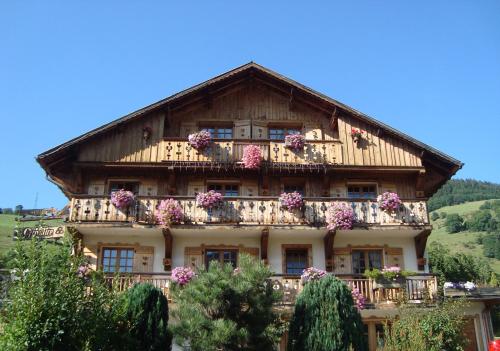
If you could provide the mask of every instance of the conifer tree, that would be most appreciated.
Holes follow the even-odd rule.
[[[304,350],[315,351],[345,351],[353,349],[357,351],[364,351],[366,347],[363,338],[363,326],[360,315],[354,304],[350,289],[342,282],[333,276],[329,275],[317,280],[312,280],[308,282],[297,299],[293,316],[289,327],[288,346],[287,351],[300,351]]]

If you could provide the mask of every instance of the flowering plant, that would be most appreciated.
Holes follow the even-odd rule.
[[[287,209],[288,210],[300,209],[303,205],[303,199],[301,194],[295,191],[294,192],[288,193],[285,192],[280,195],[279,200],[283,208]]]
[[[133,193],[124,189],[122,189],[111,193],[111,203],[115,206],[120,209],[124,209],[131,205],[135,198]]]
[[[172,270],[172,276],[171,274],[172,280],[173,282],[181,286],[185,285],[191,281],[195,275],[194,271],[191,268],[187,267],[177,267]]]
[[[242,161],[245,168],[252,169],[258,169],[260,166],[262,159],[262,155],[260,147],[256,145],[248,145],[244,147],[243,152]]]
[[[353,224],[354,220],[354,213],[351,207],[343,203],[332,203],[328,210],[326,214],[327,230],[335,230],[337,229],[346,230],[352,229]]]
[[[194,148],[198,150],[202,150],[209,146],[211,142],[211,133],[205,130],[201,130],[201,131],[189,135],[188,137],[188,141],[190,145]]]
[[[182,221],[183,217],[183,212],[182,208],[176,200],[169,198],[161,201],[156,210],[155,215],[157,222],[163,225],[168,225],[174,223],[178,223]]]
[[[354,303],[357,309],[360,310],[364,309],[366,300],[364,296],[359,290],[358,288],[352,288],[351,292],[353,300]]]
[[[309,268],[304,269],[302,275],[301,274],[301,279],[303,283],[307,282],[311,280],[318,280],[326,276],[327,272],[313,267],[309,267]]]
[[[457,283],[449,282],[445,282],[443,286],[445,289],[449,289],[449,288],[461,290],[472,291],[476,289],[478,287],[472,282],[468,281],[465,283],[460,283],[462,282]]]
[[[353,128],[351,130],[351,136],[354,140],[356,142],[363,137],[363,135],[367,132],[361,129]]]
[[[292,149],[297,150],[303,149],[305,145],[305,138],[303,135],[299,134],[291,134],[285,136],[285,146]]]
[[[397,193],[389,192],[384,192],[384,193],[378,196],[377,199],[380,209],[387,212],[392,212],[398,210],[402,204],[402,202],[399,197]]]
[[[385,265],[381,272],[384,277],[391,280],[394,279],[395,279],[401,275],[401,268],[397,266],[393,266],[387,267]]]
[[[213,190],[211,190],[205,193],[198,193],[196,196],[196,202],[197,206],[203,208],[208,209],[215,208],[221,205],[223,200],[223,195]]]

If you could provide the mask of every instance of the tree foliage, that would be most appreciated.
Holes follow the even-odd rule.
[[[359,312],[354,305],[350,289],[343,282],[330,275],[321,279],[308,282],[297,299],[294,314],[291,321],[289,330],[288,351],[295,351],[307,350],[314,351],[348,351],[351,347],[355,350],[365,350],[366,346],[363,339],[363,326]]]
[[[177,307],[171,314],[179,321],[172,327],[176,343],[183,346],[189,345],[189,349],[193,351],[245,350],[274,350],[283,332],[281,321],[273,309],[273,304],[280,300],[280,294],[274,290],[269,280],[272,274],[268,267],[247,255],[242,254],[239,259],[239,268],[235,271],[230,264],[222,266],[216,262],[212,262],[207,270],[198,270],[196,278],[183,287],[173,286],[173,292]]]
[[[466,230],[465,221],[460,215],[453,213],[447,216],[445,220],[445,225],[448,233],[457,233]]]
[[[162,351],[171,349],[171,335],[168,329],[168,322],[169,316],[168,305],[168,301],[161,291],[150,284],[137,284],[126,292],[123,296],[124,301],[125,317],[128,323],[129,348],[138,351]]]
[[[405,306],[401,307],[397,318],[393,320],[385,326],[385,345],[382,351],[435,351],[448,350],[459,351],[464,350],[467,341],[463,335],[463,328],[465,323],[464,314],[464,301],[455,301],[449,300],[436,307],[428,309],[412,306]]]

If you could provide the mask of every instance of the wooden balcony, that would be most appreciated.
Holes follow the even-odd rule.
[[[403,206],[395,213],[389,214],[381,210],[376,201],[355,199],[311,198],[306,198],[302,210],[289,211],[281,207],[279,200],[275,197],[227,197],[219,208],[208,210],[197,207],[194,197],[188,197],[174,196],[184,210],[184,220],[182,224],[222,224],[245,225],[306,225],[319,227],[325,225],[325,217],[329,205],[332,201],[345,203],[354,210],[356,226],[388,225],[417,226],[427,225],[429,221],[425,202],[411,199],[403,200]],[[158,204],[164,197],[137,197],[134,204],[124,210],[117,209],[111,202],[109,197],[80,196],[72,199],[70,211],[69,222],[82,223],[134,223],[155,224],[154,213]]]
[[[403,300],[414,303],[425,302],[434,302],[437,298],[437,281],[435,276],[431,275],[408,276],[399,288],[384,288],[378,287],[373,280],[364,278],[358,278],[347,276],[337,276],[343,281],[352,289],[357,288],[365,298],[365,303],[367,308],[371,308],[384,307]],[[105,278],[109,284],[119,291],[125,290],[138,283],[149,283],[160,289],[170,300],[170,288],[171,280],[168,274],[141,273],[121,276],[110,276]],[[284,306],[290,306],[294,304],[297,297],[304,287],[299,277],[295,277],[273,276],[270,281],[274,290],[282,292],[282,298],[279,305]]]
[[[192,148],[186,140],[175,140],[163,140],[161,144],[162,155],[161,160],[174,165],[185,166],[189,164],[201,166],[204,164],[213,166],[226,165],[237,165],[241,162],[244,147],[250,144],[258,145],[261,149],[263,157],[264,165],[282,167],[285,165],[300,165],[304,166],[321,165],[330,165],[343,164],[342,147],[341,142],[336,140],[316,141],[307,140],[303,150],[297,151],[286,148],[283,141],[236,140],[230,140],[216,141],[212,142],[211,146],[201,152]]]

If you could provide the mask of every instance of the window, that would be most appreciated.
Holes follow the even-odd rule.
[[[209,267],[210,262],[215,261],[220,263],[221,265],[230,264],[235,268],[237,267],[237,262],[238,250],[234,249],[207,249],[205,252],[205,267]]]
[[[111,193],[119,190],[124,189],[128,191],[132,191],[135,194],[137,194],[139,190],[139,182],[133,181],[110,181],[109,184],[109,192]]]
[[[298,129],[277,128],[276,128],[270,128],[269,131],[269,139],[274,140],[284,140],[286,135],[299,134],[300,134],[300,130]]]
[[[134,249],[132,248],[103,248],[102,261],[102,267],[104,272],[109,273],[121,272],[125,272],[129,273],[133,271]]]
[[[364,199],[373,199],[377,197],[376,185],[374,184],[351,184],[349,185],[348,186],[348,198],[350,198],[357,199],[355,198]]]
[[[362,274],[368,269],[370,270],[375,268],[378,269],[382,269],[382,250],[352,250],[352,261],[353,273],[358,274]]]
[[[227,126],[225,127],[221,127],[209,126],[211,127],[206,127],[202,129],[207,131],[211,134],[212,138],[219,139],[232,139],[233,135],[233,131],[232,127]]]
[[[304,196],[305,192],[304,191],[304,186],[301,184],[289,185],[291,184],[285,185],[284,186],[284,192],[288,193],[293,192],[297,192],[303,196]]]
[[[309,267],[308,256],[308,249],[304,248],[292,249],[286,249],[285,258],[286,262],[285,269],[285,274],[296,275],[301,275],[303,272],[303,270]]]
[[[239,186],[236,184],[219,184],[213,183],[215,184],[209,184],[208,186],[208,190],[213,190],[220,193],[224,196],[231,197],[240,195],[239,194]]]

